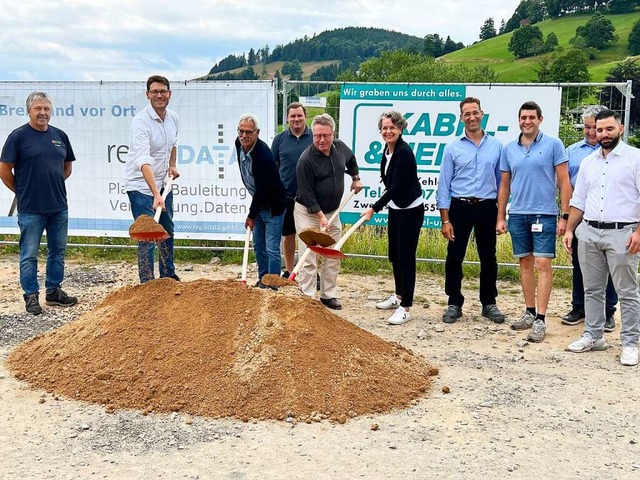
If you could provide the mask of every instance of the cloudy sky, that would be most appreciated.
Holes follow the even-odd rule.
[[[215,63],[229,54],[240,54],[267,44],[271,47],[327,30],[350,26],[378,27],[422,37],[431,32],[468,44],[478,39],[480,27],[486,18],[493,17],[497,28],[502,18],[509,19],[520,0],[459,0],[447,1],[423,0],[399,1],[351,0],[324,0],[320,2],[299,2],[300,7],[293,6],[296,2],[281,0],[187,0],[169,1],[111,0],[104,2],[92,0],[15,0],[0,10],[0,81],[81,80],[141,80],[156,72],[175,80],[185,80],[207,73]]]

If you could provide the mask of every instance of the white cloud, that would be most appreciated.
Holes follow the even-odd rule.
[[[152,73],[162,73],[173,79],[187,79],[205,74],[219,60],[229,54],[238,54],[267,44],[271,47],[327,30],[351,26],[360,26],[384,28],[422,37],[431,32],[469,44],[477,39],[480,27],[487,16],[493,16],[497,26],[502,18],[509,19],[519,0],[438,2],[421,0],[388,4],[372,0],[308,2],[294,7],[290,1],[276,0],[261,4],[224,0],[196,1],[192,0],[144,2],[139,0],[112,0],[105,2],[82,0],[61,0],[57,2],[31,0],[0,10],[0,45],[0,80],[140,80]]]

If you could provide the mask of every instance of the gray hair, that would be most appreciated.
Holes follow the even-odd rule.
[[[595,118],[598,113],[607,109],[605,106],[599,105],[589,105],[591,106],[587,106],[583,112],[582,116],[583,120],[587,119],[588,118]]]
[[[241,123],[245,121],[249,121],[253,123],[256,130],[260,129],[258,118],[253,114],[249,113],[245,113],[240,116],[238,124],[239,123]]]
[[[27,111],[29,111],[34,102],[39,100],[43,100],[48,102],[50,106],[52,106],[52,102],[49,96],[46,92],[40,91],[34,91],[27,97],[26,102]]]
[[[312,130],[315,125],[322,125],[329,126],[335,132],[335,122],[333,118],[327,113],[322,113],[324,114],[316,115],[313,119],[311,125]]]
[[[382,113],[378,121],[378,130],[382,130],[382,123],[384,119],[390,119],[393,125],[397,127],[402,131],[406,128],[407,122],[400,112],[396,111],[387,111]]]

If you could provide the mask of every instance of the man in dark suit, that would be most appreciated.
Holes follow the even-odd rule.
[[[286,191],[280,178],[274,157],[268,145],[259,138],[260,129],[257,117],[252,114],[243,114],[240,118],[238,128],[238,137],[235,143],[238,162],[242,179],[246,188],[253,197],[245,223],[245,227],[253,230],[253,240],[255,253],[258,266],[258,281],[255,285],[261,288],[267,288],[262,282],[262,277],[266,274],[280,274],[281,256],[280,244],[282,227],[286,205]]]

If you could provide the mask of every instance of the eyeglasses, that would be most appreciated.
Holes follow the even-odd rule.
[[[161,95],[163,96],[167,95],[170,91],[171,90],[164,89],[162,90],[150,90],[148,93],[153,96]]]
[[[394,125],[390,125],[392,126],[385,126],[380,129],[380,132],[385,132],[389,131],[392,132],[398,130],[398,128]]]
[[[333,134],[315,134],[314,133],[313,138],[317,140],[324,139],[328,139],[326,140],[333,138]]]
[[[239,136],[246,135],[251,135],[257,131],[257,129],[251,130],[246,130],[238,128],[237,131],[237,132]]]

